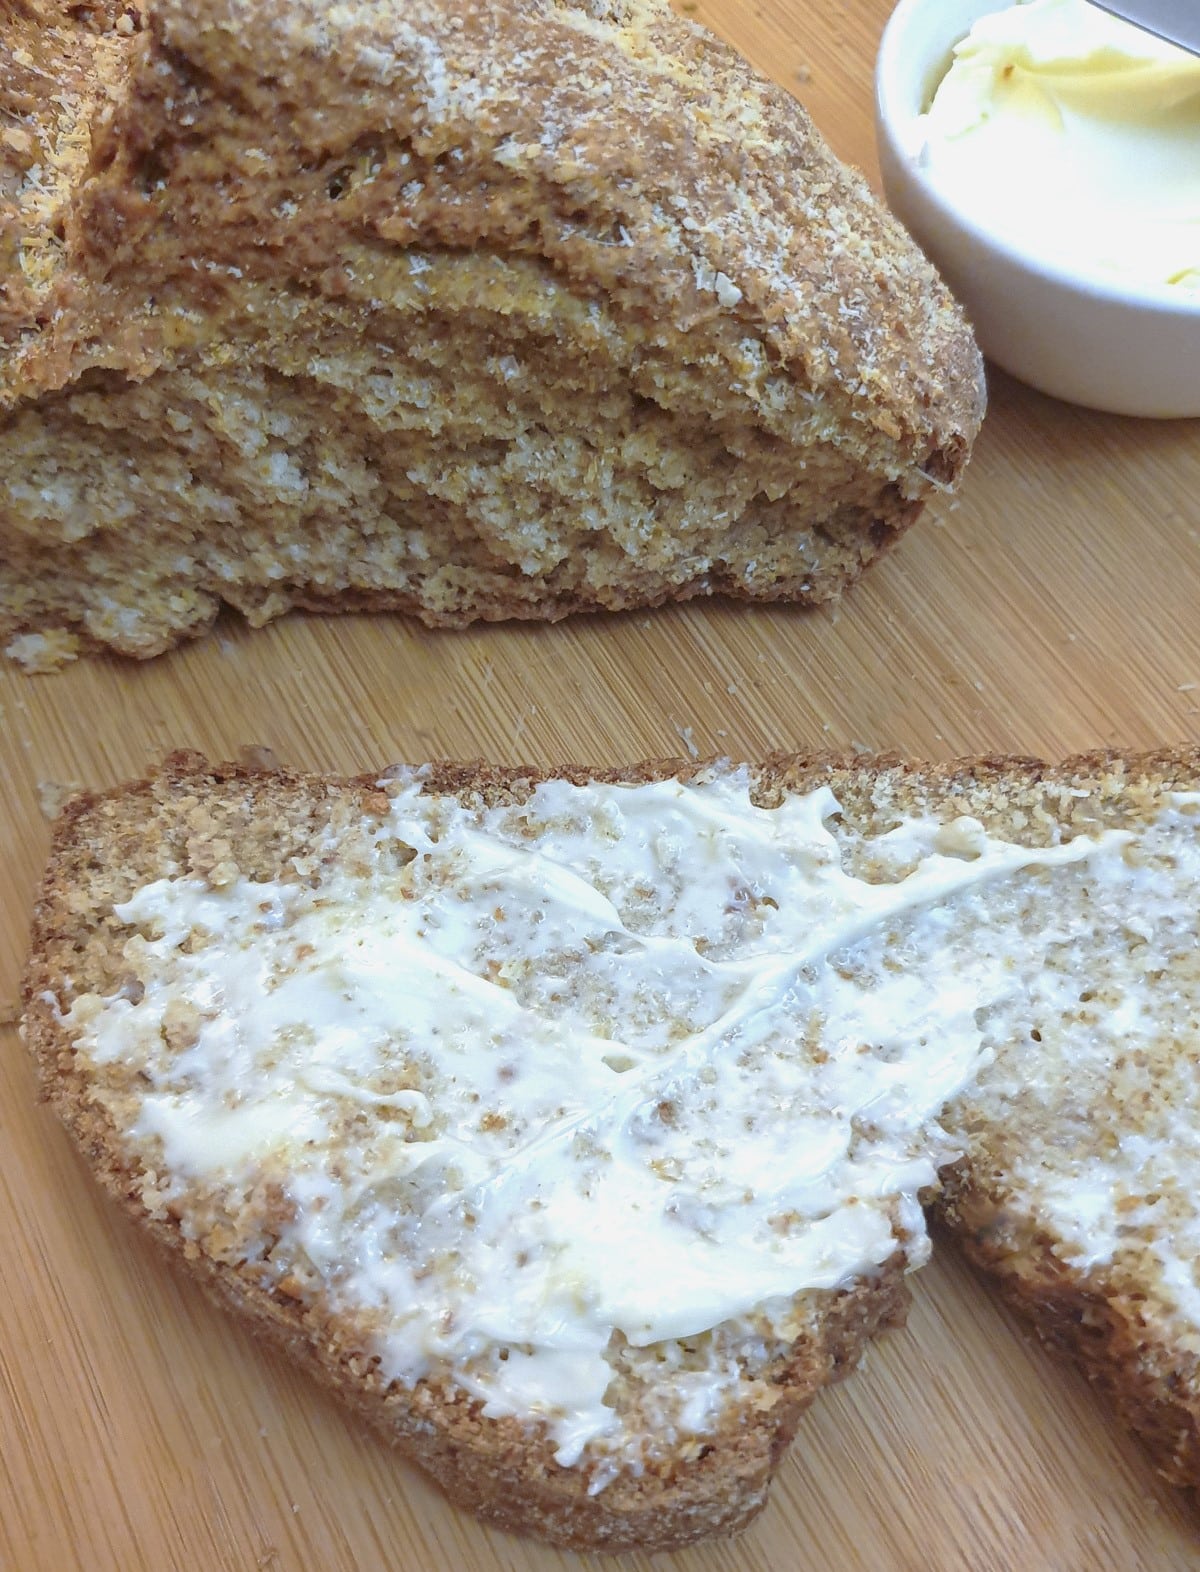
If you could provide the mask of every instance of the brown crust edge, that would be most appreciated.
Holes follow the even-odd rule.
[[[1005,1197],[973,1183],[969,1164],[961,1163],[941,1175],[943,1190],[934,1207],[935,1220],[955,1239],[972,1265],[993,1282],[1004,1302],[1026,1320],[1049,1350],[1070,1360],[1146,1448],[1157,1471],[1173,1485],[1200,1487],[1200,1361],[1162,1338],[1135,1298],[1112,1287],[1103,1271],[1079,1271],[1064,1263],[1034,1217],[1017,1211]]]

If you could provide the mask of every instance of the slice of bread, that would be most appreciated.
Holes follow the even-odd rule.
[[[902,229],[828,150],[795,100],[661,0],[357,0],[153,0],[144,10],[25,0],[0,20],[0,257],[0,635],[27,664],[63,657],[81,640],[146,657],[206,628],[224,602],[258,625],[289,609],[400,608],[437,625],[648,605],[712,592],[818,602],[840,593],[962,471],[983,411],[982,362],[956,304]]]
[[[927,1251],[920,1201],[948,1171],[951,1218],[972,1220],[997,1187],[996,1151],[1042,1128],[1091,1196],[1091,1165],[1113,1162],[1111,1129],[1094,1145],[1085,1109],[1041,1093],[1119,985],[1118,1030],[1161,1013],[1194,1045],[1184,1000],[1195,970],[1198,753],[1123,759],[1105,754],[1053,769],[1022,759],[930,768],[778,758],[754,769],[666,762],[605,774],[436,766],[347,781],[216,766],[179,754],[149,781],[75,802],[63,813],[34,923],[24,1029],[47,1093],[104,1186],[227,1303],[324,1379],[467,1507],[493,1522],[581,1548],[664,1548],[741,1526],[759,1507],[800,1413],[819,1389],[851,1368],[871,1335],[904,1317],[904,1275]],[[1192,1331],[1156,1305],[1159,1396],[1177,1406],[1193,1402]],[[1153,1129],[1156,1090],[1184,1047],[1164,1038],[1112,1073],[1143,1080],[1129,1128]],[[1093,1307],[1106,1285],[1044,1231],[1038,1261],[1057,1258],[1056,1306]],[[1000,1117],[986,1100],[1019,1060],[1030,1096]],[[1145,1183],[1165,1195],[1172,1147],[1149,1144]],[[1132,1380],[1128,1344],[1108,1340],[1114,1382]],[[1176,1261],[1155,1280],[1177,1289],[1191,1267]],[[995,1252],[1012,1248],[991,1217]],[[1144,1249],[1128,1270],[1151,1273]]]
[[[1184,842],[1173,831],[1138,839],[1135,868],[1119,889],[1098,887],[1083,900],[1048,913],[1048,930],[1038,951],[1043,970],[1003,1004],[994,1021],[995,1058],[945,1115],[947,1129],[968,1157],[946,1173],[937,1214],[1046,1342],[1070,1355],[1117,1413],[1144,1440],[1159,1471],[1175,1484],[1200,1486],[1200,865],[1194,843],[1200,820],[1189,821]],[[1100,811],[1123,816],[1126,805],[1116,798]],[[1200,781],[1185,774],[1180,783],[1194,795]]]

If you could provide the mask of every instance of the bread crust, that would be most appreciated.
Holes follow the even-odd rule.
[[[936,1213],[943,1227],[954,1235],[972,1264],[993,1279],[1007,1304],[1031,1322],[1040,1339],[1052,1350],[1071,1359],[1127,1426],[1141,1438],[1159,1472],[1174,1485],[1200,1486],[1200,1359],[1182,1347],[1147,1314],[1146,1304],[1103,1270],[1080,1271],[1067,1266],[1056,1251],[1056,1242],[1004,1187],[991,1184],[982,1168],[967,1161],[943,1173]]]
[[[153,0],[141,30],[82,52],[77,9],[46,0],[40,27],[79,86],[75,136],[88,158],[62,153],[54,203],[0,202],[0,232],[20,260],[0,341],[0,543],[13,582],[0,581],[0,636],[69,630],[83,644],[147,657],[206,629],[224,602],[261,624],[291,607],[408,610],[433,625],[654,605],[704,594],[817,602],[838,595],[960,475],[984,411],[983,363],[960,312],[936,274],[858,175],[837,163],[798,104],[725,46],[657,1],[421,0],[399,12],[377,0],[341,8],[319,0]],[[55,459],[32,501],[21,482],[43,440]],[[274,470],[262,444],[274,419],[285,433]],[[0,34],[0,61],[26,37],[16,22]],[[38,129],[44,163],[64,139]],[[360,519],[360,539],[340,541],[346,517]]]

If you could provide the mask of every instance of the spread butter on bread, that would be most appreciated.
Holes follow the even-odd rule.
[[[349,781],[218,766],[180,754],[149,781],[72,802],[60,822],[34,925],[24,1027],[47,1092],[103,1184],[225,1302],[277,1340],[439,1480],[454,1500],[492,1521],[580,1548],[663,1548],[739,1527],[758,1509],[801,1412],[819,1389],[851,1368],[873,1333],[904,1318],[904,1275],[928,1253],[922,1208],[945,1171],[958,1220],[986,1187],[990,1151],[981,1090],[1015,1063],[1037,1112],[1043,1083],[1075,1049],[1150,1031],[1120,1084],[1142,1084],[1130,1120],[1152,1104],[1169,1043],[1149,1030],[1196,935],[1197,759],[1081,759],[1055,770],[1018,760],[934,768],[778,758],[760,766],[658,764],[614,772],[537,772],[442,764]],[[1078,1076],[1074,1124],[1046,1097],[1066,1172],[1088,1163],[1090,1077]],[[1197,1288],[1178,1262],[1161,1275],[1186,1317]],[[1152,1138],[1141,1155],[1157,1194],[1171,1177]],[[1078,1257],[1046,1237],[1066,1296]],[[1103,1216],[1102,1166],[1076,1199]],[[1015,1113],[1012,1146],[1037,1161]],[[1115,1009],[1108,1037],[1094,1037],[1093,1019]],[[1127,976],[1117,951],[1147,960]]]

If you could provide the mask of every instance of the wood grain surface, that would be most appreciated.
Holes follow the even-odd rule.
[[[0,672],[0,1003],[15,998],[31,901],[48,842],[45,783],[112,784],[180,745],[227,757],[246,744],[266,744],[292,765],[346,771],[434,756],[607,763],[692,751],[754,757],[769,749],[893,749],[925,758],[996,749],[1055,755],[1107,743],[1135,746],[1200,740],[1200,423],[1137,424],[1060,406],[994,375],[991,412],[961,499],[932,516],[837,609],[816,613],[703,604],[653,614],[434,634],[398,618],[290,619],[256,634],[229,619],[209,639],[146,665],[100,660],[42,679]],[[421,1478],[204,1301],[101,1203],[59,1129],[41,1107],[15,1029],[0,1029],[0,1559],[4,1572],[411,1570],[537,1572],[589,1562],[491,1532],[446,1506]],[[743,1539],[655,1560],[685,1572],[829,1569],[1114,1572],[1200,1567],[1200,1509],[1162,1483],[1081,1379],[1043,1353],[945,1247],[917,1281],[911,1326],[875,1347],[864,1371],[810,1411],[763,1517]],[[888,1],[706,0],[689,8],[804,98],[839,152],[873,172],[870,72]]]

